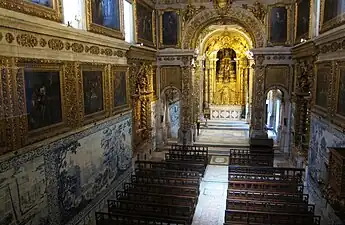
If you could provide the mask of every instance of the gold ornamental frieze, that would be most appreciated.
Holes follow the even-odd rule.
[[[118,58],[122,58],[126,57],[126,50],[114,48],[96,44],[66,39],[61,37],[54,37],[28,32],[22,32],[17,30],[2,28],[0,28],[2,30],[1,33],[6,38],[0,38],[0,44],[15,46],[19,48],[44,49],[48,51],[69,52],[72,54],[85,54],[95,56],[102,56]]]

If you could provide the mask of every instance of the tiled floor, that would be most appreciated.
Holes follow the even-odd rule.
[[[227,187],[228,173],[228,167],[224,166],[208,165],[206,172],[200,187],[200,192],[198,204],[196,208],[192,225],[222,225],[224,222],[224,214],[226,206]]]
[[[197,139],[196,143],[201,144],[208,144],[206,143],[213,144],[226,144],[233,145],[231,144],[240,145],[248,145],[249,141],[249,131],[245,130],[232,130],[212,129],[203,129],[200,135]]]

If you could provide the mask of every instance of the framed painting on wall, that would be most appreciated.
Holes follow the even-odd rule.
[[[129,103],[130,105],[129,98],[128,75],[128,71],[127,67],[114,68],[113,73],[113,112],[118,113],[116,112],[123,111],[129,109]]]
[[[87,25],[88,30],[97,33],[117,38],[124,39],[124,32],[122,27],[123,19],[122,20],[123,14],[122,6],[123,2],[120,0],[85,0],[88,8]]]
[[[170,47],[174,47],[178,48],[179,47],[180,37],[180,29],[181,27],[180,22],[179,11],[175,10],[170,10],[172,11],[161,11],[159,12],[160,36],[160,48]]]
[[[83,88],[83,96],[84,116],[87,123],[89,120],[100,119],[105,116],[105,93],[104,89],[105,83],[105,72],[103,66],[82,66],[81,68]]]
[[[136,2],[135,8],[136,14],[136,28],[137,40],[145,45],[147,45],[153,47],[155,46],[155,21],[154,10],[144,3],[137,1]]]
[[[62,110],[61,87],[61,78],[59,70],[53,70],[49,71],[47,70],[40,70],[29,68],[23,69],[24,74],[25,86],[26,108],[28,123],[28,130],[31,131],[47,127],[61,123],[63,119]]]
[[[314,90],[314,94],[315,98],[314,103],[315,107],[314,108],[318,111],[316,112],[320,114],[324,117],[327,113],[328,100],[329,84],[331,80],[331,71],[332,67],[331,63],[327,62],[323,62],[325,63],[321,63],[317,64],[316,69],[316,74],[315,78],[316,80],[315,82],[316,86]]]
[[[268,23],[268,33],[269,45],[273,46],[278,45],[289,45],[291,44],[290,31],[291,11],[289,7],[289,6],[282,4],[277,4],[269,6]]]
[[[312,4],[310,0],[300,0],[295,3],[295,13],[296,11],[295,18],[295,43],[299,43],[302,39],[306,39],[310,38],[309,30],[310,28],[310,13],[312,8]]]
[[[326,31],[341,25],[345,23],[345,18],[344,16],[345,12],[344,1],[342,0],[321,0],[321,10],[320,33],[322,33]]]
[[[31,15],[58,22],[62,22],[63,20],[62,10],[61,3],[62,5],[62,0],[1,0],[0,3],[0,7],[19,12]]]

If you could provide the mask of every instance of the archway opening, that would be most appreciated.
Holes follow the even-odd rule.
[[[162,98],[162,109],[163,115],[161,121],[161,122],[165,128],[164,130],[163,128],[165,142],[170,141],[177,141],[178,137],[178,132],[180,127],[181,119],[181,98],[180,93],[178,89],[174,87],[167,87],[162,93],[161,100]]]
[[[273,139],[277,143],[280,137],[280,132],[283,121],[284,105],[284,103],[283,98],[284,100],[283,92],[279,89],[273,89],[267,92],[267,94],[265,108],[266,106],[265,125],[268,135],[268,137]]]
[[[236,121],[249,119],[249,107],[251,95],[250,96],[251,87],[250,83],[251,69],[250,67],[252,58],[249,50],[253,47],[253,43],[248,34],[239,25],[213,25],[208,28],[209,32],[200,37],[198,51],[203,60],[203,95],[201,96],[204,116],[212,120],[218,120],[227,121],[229,120]]]

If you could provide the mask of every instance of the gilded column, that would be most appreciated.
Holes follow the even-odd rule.
[[[183,65],[181,66],[182,70],[182,91],[181,124],[179,131],[179,142],[185,144],[191,144],[193,141],[193,120],[192,122],[193,116],[193,99],[192,95],[193,91],[192,74],[192,66],[191,64],[192,60],[192,56],[183,56],[182,61],[183,61]]]
[[[264,111],[265,101],[264,90],[264,86],[265,66],[263,65],[264,57],[265,56],[259,55],[255,57],[255,64],[254,68],[255,72],[253,82],[254,82],[253,89],[253,93],[255,93],[255,95],[253,95],[252,102],[252,106],[251,129],[251,137],[254,138],[267,138],[267,134],[264,130],[264,116],[265,118]]]

